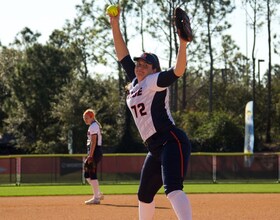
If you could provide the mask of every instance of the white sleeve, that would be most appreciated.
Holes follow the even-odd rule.
[[[166,87],[159,87],[157,84],[158,79],[160,72],[152,74],[151,74],[146,77],[145,80],[148,88],[154,91],[162,91],[166,89]]]
[[[93,125],[92,123],[89,129],[90,135],[97,134],[98,134],[99,127],[98,127],[97,123],[93,123]]]

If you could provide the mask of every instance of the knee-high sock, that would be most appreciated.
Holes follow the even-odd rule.
[[[97,179],[92,180],[89,178],[87,178],[88,183],[90,184],[92,188],[93,196],[98,196],[100,194],[99,183]]]
[[[99,183],[97,179],[93,179],[95,180],[91,180],[92,186],[93,186],[94,194],[95,197],[98,197],[100,193]]]
[[[168,200],[169,199],[176,214],[178,219],[181,220],[191,220],[192,218],[191,206],[189,200],[187,196],[183,191],[179,190],[177,190],[170,192],[167,196]]]
[[[146,203],[139,201],[139,220],[152,220],[155,210],[155,204],[153,200],[151,203]]]

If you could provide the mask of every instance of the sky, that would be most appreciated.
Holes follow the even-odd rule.
[[[38,40],[43,43],[47,40],[54,29],[61,29],[65,23],[67,19],[72,20],[75,16],[76,12],[75,5],[80,4],[82,0],[0,0],[0,40],[4,46],[12,43],[17,34],[25,27],[29,28],[34,32],[39,32],[43,35]]]
[[[0,40],[2,44],[8,46],[8,44],[13,42],[16,36],[24,27],[28,27],[34,32],[39,32],[42,34],[38,41],[42,43],[45,43],[54,29],[61,29],[64,25],[67,19],[71,20],[75,17],[76,13],[75,5],[80,4],[82,0],[0,0]],[[235,1],[239,8],[229,18],[231,23],[233,23],[233,27],[229,32],[240,48],[241,52],[251,58],[252,41],[246,39],[252,38],[252,34],[249,29],[246,36],[246,14],[244,8],[242,8],[239,1]],[[266,28],[262,32],[258,33],[257,40],[256,55],[256,59],[264,59],[265,61],[261,63],[260,68],[261,76],[267,68],[268,64],[268,51],[266,47],[267,43],[267,39]],[[280,59],[279,56],[274,56],[272,62],[273,63],[280,63]],[[278,29],[280,29],[280,24],[278,20]]]

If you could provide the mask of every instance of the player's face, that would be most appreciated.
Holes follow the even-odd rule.
[[[153,69],[152,64],[149,64],[147,63],[143,60],[138,60],[135,64],[135,73],[139,82],[140,81],[142,80],[148,75],[155,72],[155,69]]]
[[[83,118],[84,121],[86,125],[90,125],[92,121],[92,119],[87,115],[86,114]]]

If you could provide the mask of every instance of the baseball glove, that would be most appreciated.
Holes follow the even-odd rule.
[[[93,170],[94,168],[94,163],[92,158],[90,157],[88,157],[84,162],[84,168],[85,172],[89,172]]]
[[[175,10],[174,15],[175,13],[175,27],[176,25],[178,35],[184,40],[188,42],[191,42],[193,38],[192,31],[190,24],[190,21],[188,16],[184,10],[183,10],[179,7],[178,6]]]

